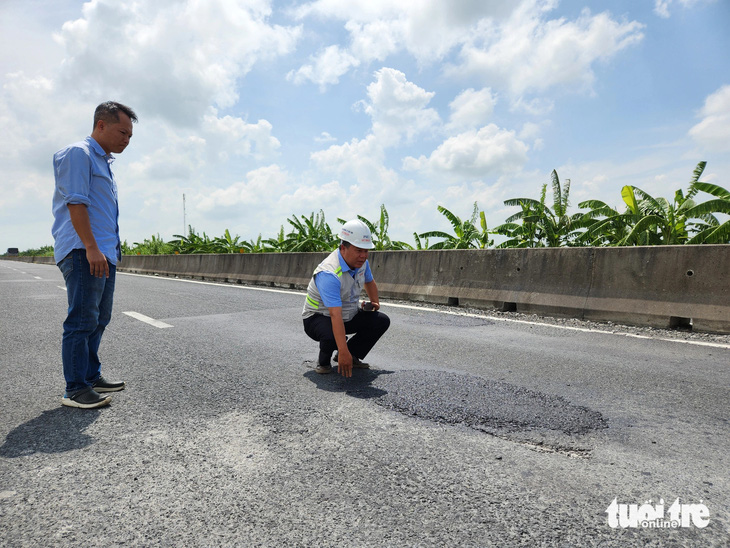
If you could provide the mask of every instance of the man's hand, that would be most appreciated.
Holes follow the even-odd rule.
[[[346,331],[343,320],[341,307],[328,307],[332,324],[332,328],[338,351],[338,371],[345,377],[352,377],[352,356],[347,345]]]
[[[83,244],[86,249],[86,256],[90,266],[90,275],[97,277],[109,277],[109,266],[106,258],[100,251],[92,231],[87,209],[86,205],[80,204],[67,204],[72,224]]]
[[[100,252],[98,248],[86,249],[86,256],[90,266],[90,274],[95,277],[109,277],[109,265],[105,256]]]
[[[373,306],[373,311],[378,311],[380,307],[379,300],[379,294],[377,286],[374,280],[365,283],[364,287],[369,299]]]
[[[343,350],[338,350],[338,370],[341,375],[345,377],[352,377],[352,371],[353,359],[349,349],[345,346]]]

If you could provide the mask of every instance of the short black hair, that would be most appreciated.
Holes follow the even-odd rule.
[[[112,101],[107,101],[97,106],[94,115],[94,129],[100,119],[108,123],[115,123],[119,122],[119,112],[121,111],[129,117],[131,121],[136,123],[138,119],[134,111],[129,107],[120,103]]]
[[[351,243],[341,239],[340,246],[344,246],[346,249],[350,247],[352,245]]]

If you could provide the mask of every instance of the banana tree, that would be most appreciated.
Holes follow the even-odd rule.
[[[582,214],[568,215],[570,186],[570,180],[566,180],[562,187],[557,173],[554,169],[551,174],[551,178],[553,197],[553,209],[546,205],[546,195],[547,183],[542,186],[540,201],[524,197],[506,200],[504,205],[520,207],[520,211],[506,219],[505,223],[495,228],[494,232],[508,236],[509,240],[500,244],[500,247],[558,247],[564,245],[573,245],[581,234],[580,229],[584,228]],[[516,223],[521,220],[521,224]]]
[[[391,240],[388,234],[389,222],[389,215],[384,205],[385,204],[381,204],[380,209],[380,217],[378,221],[374,223],[361,215],[357,215],[357,218],[367,225],[373,238],[374,249],[379,251],[382,250],[404,250],[408,249],[413,250],[412,246],[404,242]],[[338,222],[342,224],[347,223],[344,219],[338,218]]]
[[[413,234],[416,246],[415,247],[416,250],[425,250],[429,249],[428,238],[424,238],[423,242],[419,236],[415,231]]]
[[[632,225],[639,220],[639,216],[628,213],[622,213],[599,200],[589,200],[579,203],[581,209],[589,209],[589,211],[583,214],[580,223],[586,230],[575,240],[579,244],[593,246],[609,246],[616,245],[628,235]]]
[[[229,230],[227,228],[222,237],[218,237],[212,240],[212,246],[215,253],[241,253],[247,251],[248,249],[247,243],[241,240],[239,236],[232,237]]]
[[[711,207],[704,211],[697,207],[693,198],[705,183],[700,183],[699,179],[705,167],[705,162],[700,162],[695,169],[686,195],[680,190],[676,191],[672,203],[664,198],[655,198],[639,188],[631,186],[624,186],[621,191],[622,199],[626,206],[625,212],[621,213],[600,201],[592,200],[580,203],[579,207],[591,209],[583,217],[588,229],[581,237],[584,242],[593,245],[652,245],[690,243],[689,235],[693,232],[701,232],[701,226],[718,225],[717,220],[707,213]],[[704,222],[699,225],[695,218]]]
[[[720,186],[695,180],[692,184],[693,189],[710,194],[715,198],[689,208],[687,214],[702,221],[701,223],[694,223],[694,230],[696,234],[686,243],[695,244],[701,243],[714,244],[725,244],[730,243],[730,220],[721,223],[714,214],[730,215],[730,191]]]
[[[125,241],[122,247],[122,251],[126,254],[143,255],[161,255],[173,253],[173,246],[169,243],[164,241],[159,234],[153,235],[149,238],[144,239],[143,242],[135,242],[134,247],[130,248]]]
[[[252,252],[267,252],[271,251],[276,252],[281,252],[286,251],[286,237],[283,225],[282,225],[279,232],[275,238],[269,238],[262,241],[260,234],[256,244],[251,239]]]
[[[188,235],[172,235],[177,239],[170,242],[174,252],[182,254],[211,253],[215,252],[215,247],[212,241],[204,231],[201,235],[197,234],[192,226],[188,226]]]
[[[692,198],[696,191],[691,188],[685,197],[683,190],[676,190],[672,202],[662,197],[655,198],[639,188],[628,185],[621,189],[621,196],[628,207],[629,218],[639,218],[626,236],[618,242],[618,245],[649,245],[653,244],[668,245],[686,244],[690,239],[690,230],[693,224],[691,219],[698,218],[699,213],[695,210],[696,204]]]
[[[461,249],[474,248],[483,249],[493,244],[493,240],[490,240],[486,217],[484,211],[479,211],[477,202],[475,202],[471,218],[464,221],[447,209],[439,205],[437,209],[441,213],[448,219],[454,230],[454,235],[439,231],[431,231],[417,235],[416,242],[419,243],[421,238],[432,238],[430,237],[442,238],[442,241],[433,244],[427,249]],[[480,225],[477,229],[477,221]]]
[[[521,211],[507,218],[505,223],[501,224],[494,229],[494,233],[506,236],[508,239],[497,246],[499,248],[526,248],[539,247],[539,241],[537,236],[538,228],[536,223],[529,221],[537,214],[541,211],[540,207],[535,205],[533,200],[520,200],[515,204],[515,200],[509,200],[504,203],[510,205],[516,205],[520,207]],[[515,222],[519,220],[523,221],[521,223]],[[545,188],[543,187],[543,197]]]
[[[301,215],[301,220],[294,216],[286,220],[295,230],[287,235],[284,245],[286,251],[297,252],[307,252],[330,251],[337,245],[337,239],[326,222],[324,213],[321,209],[317,215],[313,212],[308,219],[305,215]]]

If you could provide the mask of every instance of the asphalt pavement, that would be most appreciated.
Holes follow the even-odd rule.
[[[367,358],[373,369],[355,370],[352,378],[314,373],[317,345],[302,332],[303,293],[124,274],[118,275],[113,318],[101,345],[104,376],[127,381],[127,390],[113,394],[111,406],[93,411],[61,407],[63,384],[59,345],[67,301],[60,272],[53,266],[0,261],[0,546],[303,546],[404,547],[617,546],[730,546],[730,399],[730,345],[655,336],[644,338],[585,327],[571,327],[383,302],[383,311],[391,317],[391,328]]]

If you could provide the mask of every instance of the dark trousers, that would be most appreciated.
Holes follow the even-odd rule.
[[[378,311],[367,312],[359,311],[352,319],[344,323],[346,334],[356,334],[349,338],[347,345],[351,354],[359,359],[363,359],[387,330],[390,324],[389,317]],[[337,348],[330,317],[319,314],[315,314],[303,320],[305,333],[311,338],[320,342],[319,365],[329,365],[333,353]]]

